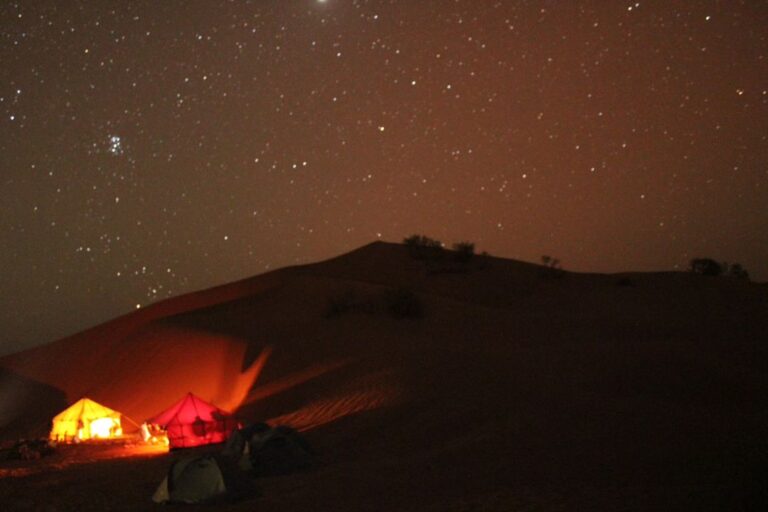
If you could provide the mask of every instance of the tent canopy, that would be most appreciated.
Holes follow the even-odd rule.
[[[217,421],[228,416],[226,412],[190,393],[188,393],[185,397],[171,407],[148,420],[148,422],[165,427],[172,424],[187,424],[195,422],[198,418],[205,422]]]
[[[53,418],[50,439],[64,441],[82,440],[102,438],[113,438],[122,435],[121,418],[120,413],[91,400],[87,398],[82,398]]]
[[[166,431],[171,448],[189,447],[222,442],[226,440],[233,429],[237,427],[236,421],[226,412],[192,394],[188,393],[184,398],[166,410],[147,420],[147,424],[157,425]]]

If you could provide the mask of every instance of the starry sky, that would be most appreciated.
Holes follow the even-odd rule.
[[[494,255],[538,262],[543,254],[556,256],[568,270],[608,272],[685,269],[691,257],[706,256],[743,264],[757,280],[768,280],[768,6],[764,1],[714,1],[316,0],[60,2],[59,0],[3,2],[0,8],[0,353],[50,341],[161,299],[275,269],[331,257],[377,239],[396,241],[420,232],[450,244],[467,239]]]

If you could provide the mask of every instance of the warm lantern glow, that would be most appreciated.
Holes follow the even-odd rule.
[[[169,446],[169,440],[167,434],[167,432],[157,425],[145,423],[143,423],[140,428],[141,437],[144,442],[150,445],[161,446]]]
[[[118,437],[123,434],[119,418],[103,417],[91,421],[90,426],[91,438],[102,438],[102,439]]]

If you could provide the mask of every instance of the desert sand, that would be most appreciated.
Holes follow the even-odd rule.
[[[0,439],[46,436],[53,415],[84,395],[125,414],[125,428],[154,415],[190,391],[244,420],[286,424],[301,430],[318,455],[312,470],[254,481],[255,494],[234,502],[188,508],[226,510],[395,510],[399,511],[630,510],[765,510],[768,505],[768,375],[768,285],[726,278],[713,278],[685,273],[549,274],[537,265],[480,255],[461,265],[449,259],[436,263],[413,258],[402,244],[375,243],[325,262],[288,268],[161,302],[59,341],[0,358]],[[41,461],[0,462],[2,510],[158,510],[149,499],[178,452],[165,453],[128,446],[66,446]],[[400,317],[388,311],[396,289],[407,289],[421,306],[422,315]],[[215,453],[220,446],[195,449]]]

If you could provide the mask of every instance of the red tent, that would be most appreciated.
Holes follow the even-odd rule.
[[[165,431],[171,448],[191,447],[224,442],[233,430],[237,428],[237,422],[226,412],[202,400],[189,392],[184,398],[171,407],[145,422],[150,425],[159,427]]]

